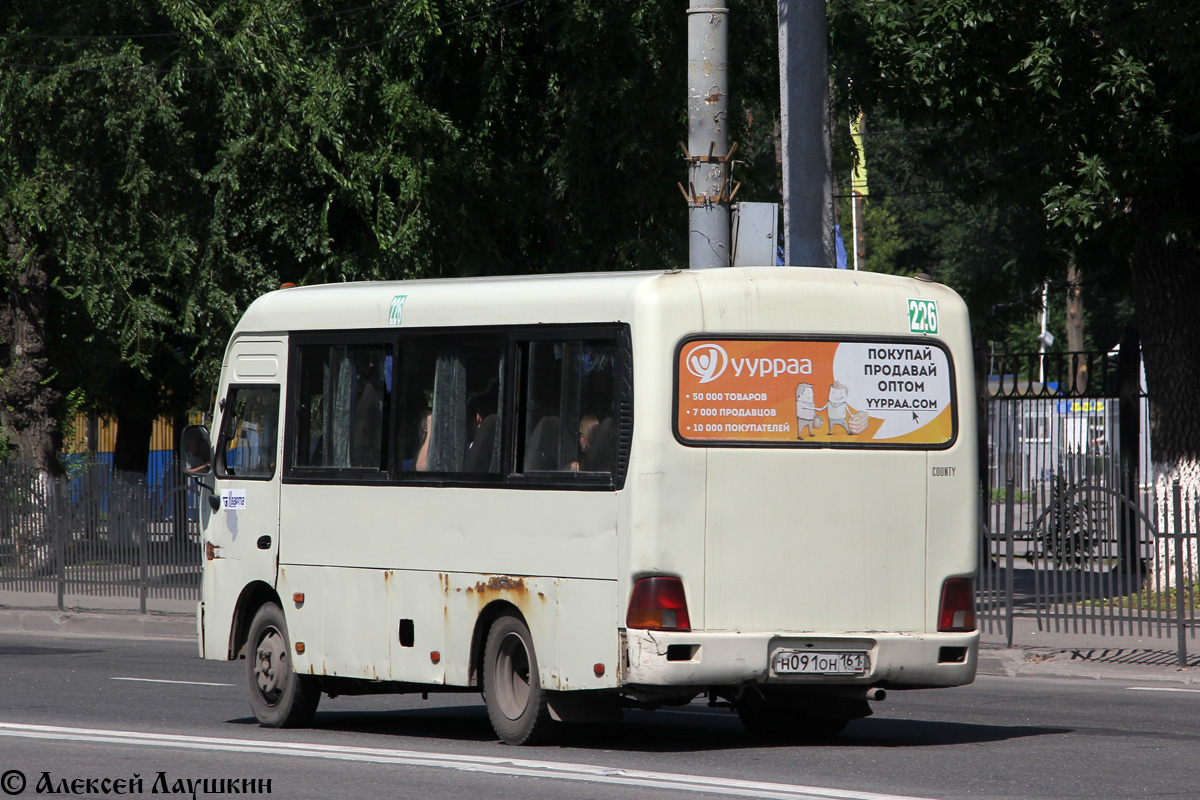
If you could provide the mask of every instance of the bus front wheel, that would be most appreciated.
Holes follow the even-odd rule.
[[[503,616],[496,620],[489,631],[484,652],[484,693],[489,719],[496,734],[506,744],[516,745],[543,742],[549,738],[554,724],[550,717],[546,692],[541,687],[536,656],[529,630],[521,620],[513,616]]]
[[[282,609],[276,603],[265,603],[256,613],[251,624],[246,647],[246,678],[251,707],[257,720],[264,727],[301,727],[311,721],[320,699],[320,691],[311,677],[299,675],[293,669],[286,623]]]

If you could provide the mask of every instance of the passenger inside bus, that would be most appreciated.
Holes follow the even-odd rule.
[[[433,418],[432,411],[427,408],[420,418],[420,425],[417,438],[419,445],[417,450],[413,457],[405,459],[402,463],[402,470],[407,471],[428,471],[428,458],[430,439],[429,433],[432,428]]]
[[[600,423],[596,416],[589,414],[581,418],[576,435],[578,439],[579,460],[570,463],[569,468],[572,471],[586,470],[589,465],[587,456]]]
[[[463,472],[476,473],[498,472],[499,466],[496,432],[498,424],[498,416],[496,412],[496,402],[491,393],[486,393],[471,400],[468,404],[468,446],[463,465]]]
[[[613,421],[610,416],[601,421],[594,414],[587,414],[581,419],[578,431],[579,460],[571,463],[569,468],[573,471],[611,471],[611,461],[613,450]]]

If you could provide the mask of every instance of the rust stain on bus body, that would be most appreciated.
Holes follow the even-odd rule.
[[[511,603],[524,611],[528,611],[530,597],[532,593],[531,589],[527,586],[524,578],[518,576],[496,575],[467,587],[466,592],[469,597],[473,597],[481,610],[490,603],[499,600],[503,600]]]
[[[495,592],[506,591],[515,592],[519,594],[526,594],[528,591],[523,578],[506,576],[492,576],[486,583],[480,582],[474,587],[476,591],[485,592]]]

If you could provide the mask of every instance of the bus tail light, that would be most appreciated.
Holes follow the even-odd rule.
[[[679,578],[663,577],[649,577],[638,580],[634,586],[628,609],[626,624],[628,628],[685,631],[690,631],[690,621],[682,582]]]
[[[953,578],[945,581],[942,591],[938,619],[938,632],[968,632],[976,630],[974,591],[971,580],[964,578]]]

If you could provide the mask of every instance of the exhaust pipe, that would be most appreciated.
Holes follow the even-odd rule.
[[[835,696],[856,700],[883,701],[886,697],[885,690],[877,686],[868,686],[864,687],[850,686],[843,686],[839,687],[831,687],[823,688],[822,693]]]

